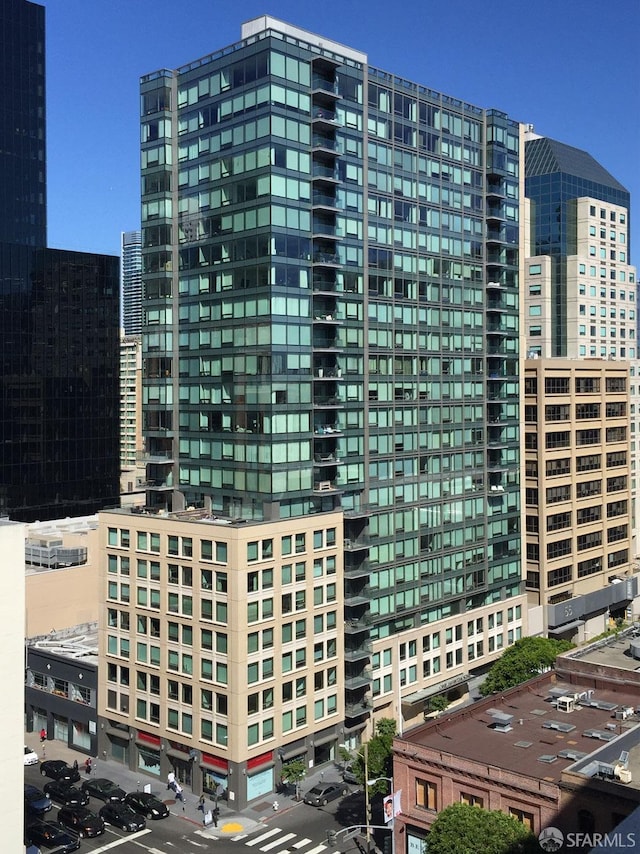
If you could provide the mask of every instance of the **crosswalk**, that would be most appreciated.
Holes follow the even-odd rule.
[[[243,842],[246,847],[252,848],[256,852],[260,851],[264,854],[291,854],[291,852],[298,852],[298,854],[340,854],[336,851],[330,851],[328,845],[322,844],[315,845],[310,838],[301,838],[296,834],[277,827],[273,827],[256,837],[249,838],[249,834],[239,834],[231,838],[232,841]]]

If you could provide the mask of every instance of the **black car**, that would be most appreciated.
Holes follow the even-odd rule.
[[[104,833],[105,825],[103,820],[84,806],[69,806],[60,808],[57,818],[59,823],[78,834],[81,837],[95,837]]]
[[[324,784],[316,785],[307,792],[304,797],[304,803],[316,806],[324,806],[330,801],[347,794],[349,790],[343,783],[326,783]]]
[[[130,805],[137,812],[153,820],[167,817],[170,814],[167,805],[150,793],[142,792],[136,792],[127,794],[125,798],[125,803]]]
[[[44,786],[44,793],[53,801],[64,806],[73,805],[86,805],[89,801],[89,794],[71,785],[70,783],[58,780],[55,780],[48,783]]]
[[[25,814],[33,816],[42,816],[46,813],[51,810],[53,805],[50,799],[41,791],[32,785],[24,784],[24,792]]]
[[[146,828],[146,820],[144,816],[136,812],[134,808],[128,804],[115,802],[117,803],[108,803],[100,809],[99,815],[105,823],[116,826],[126,831],[139,831]]]
[[[92,797],[94,797],[107,803],[124,801],[125,795],[125,791],[109,780],[105,778],[87,779],[82,784],[82,791],[86,792]]]
[[[80,838],[75,834],[70,832],[56,823],[50,822],[39,821],[27,826],[26,831],[26,835],[31,844],[38,846],[42,851],[55,850],[56,854],[67,854],[78,849],[80,845]]]
[[[46,760],[41,763],[40,768],[40,773],[44,776],[57,780],[73,783],[80,780],[80,775],[77,769],[72,768],[65,762],[61,760]]]

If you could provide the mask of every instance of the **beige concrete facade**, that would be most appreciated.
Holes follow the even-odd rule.
[[[0,640],[2,652],[2,663],[0,669],[4,697],[0,710],[0,721],[3,743],[3,748],[0,754],[0,794],[3,804],[3,846],[6,851],[22,851],[24,830],[23,801],[17,796],[23,781],[24,669],[25,662],[24,633],[24,608],[25,596],[24,573],[24,540],[25,526],[19,523],[0,520],[0,543],[3,559],[0,605]]]
[[[58,546],[72,550],[86,550],[86,561],[77,565],[56,565],[55,559],[50,561],[51,565],[24,563],[26,594],[26,638],[42,637],[53,631],[60,631],[82,624],[97,623],[99,594],[97,563],[98,548],[97,517],[84,517],[83,519],[63,520],[57,522],[37,523],[26,528],[27,543],[39,546],[49,552]]]
[[[121,491],[124,496],[135,492],[145,480],[145,468],[141,458],[144,445],[142,433],[142,349],[141,336],[122,336],[120,346],[120,432],[121,438],[120,447]]]
[[[148,774],[163,776],[171,770],[195,791],[213,791],[220,784],[237,806],[273,790],[283,762],[294,756],[303,758],[309,767],[337,758],[337,745],[344,740],[343,532],[342,512],[268,523],[235,523],[196,511],[164,515],[108,510],[100,515],[99,717],[101,725],[99,750]]]
[[[566,615],[559,623],[545,618],[545,631],[567,625],[567,635],[583,639],[605,629],[610,612],[626,608],[624,598],[592,601],[593,608],[583,601],[581,613],[577,613],[577,600],[604,589],[631,574],[631,478],[629,364],[599,360],[530,359],[526,362],[524,383],[525,429],[524,462],[525,553],[529,601],[532,606],[565,604]]]

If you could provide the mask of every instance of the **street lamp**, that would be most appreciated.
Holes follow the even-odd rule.
[[[365,800],[367,819],[369,821],[369,787],[380,781],[387,781],[390,786],[390,792],[392,808],[391,818],[387,823],[385,815],[385,822],[384,829],[388,830],[391,834],[391,854],[395,854],[395,836],[394,829],[395,807],[395,797],[394,782],[392,777],[381,776],[376,778],[366,779],[365,792]],[[370,850],[370,829],[380,826],[367,825],[367,843]]]

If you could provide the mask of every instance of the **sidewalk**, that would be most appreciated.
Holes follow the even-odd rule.
[[[225,799],[218,802],[219,815],[217,827],[203,824],[203,813],[197,809],[199,796],[185,790],[185,803],[181,804],[166,787],[166,781],[139,774],[114,760],[93,759],[92,777],[106,777],[128,792],[142,790],[146,785],[150,785],[152,793],[168,806],[172,814],[200,828],[200,833],[219,838],[247,834],[280,814],[298,806],[303,801],[296,801],[293,793],[284,795],[280,794],[252,804],[239,813]],[[25,744],[37,753],[41,763],[46,759],[61,759],[71,765],[78,759],[82,779],[86,779],[83,769],[84,756],[72,750],[60,741],[48,740],[41,744],[37,732],[25,733]],[[311,775],[304,780],[303,791],[330,774],[326,770]],[[206,800],[205,810],[214,810],[214,800]],[[274,800],[279,805],[277,810],[273,809]],[[340,776],[335,768],[335,776]]]

